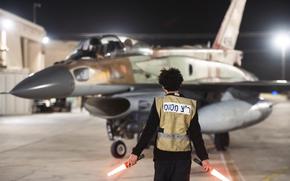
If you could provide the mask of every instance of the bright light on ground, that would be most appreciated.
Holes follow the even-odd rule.
[[[14,24],[12,20],[8,19],[2,19],[1,24],[3,28],[7,30],[12,28]]]
[[[50,40],[49,37],[43,37],[42,42],[44,44],[48,44]]]
[[[274,38],[274,42],[277,47],[285,49],[286,48],[290,46],[290,33],[288,32],[289,33],[285,32],[281,32],[277,34]]]

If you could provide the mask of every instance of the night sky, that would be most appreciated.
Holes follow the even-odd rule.
[[[0,8],[11,12],[30,20],[32,20],[32,10],[33,2],[38,2],[42,4],[41,8],[37,8],[37,23],[44,27],[50,37],[62,39],[76,39],[87,33],[108,33],[145,34],[154,36],[143,40],[156,45],[163,45],[170,46],[186,44],[205,44],[209,41],[213,41],[215,35],[219,28],[221,22],[230,2],[229,0],[161,0],[158,1],[142,0],[121,1],[123,0],[81,0],[66,1],[42,0],[37,1],[23,0],[0,0]],[[280,66],[281,60],[280,50],[272,45],[272,34],[280,30],[285,30],[290,31],[290,0],[248,0],[245,11],[241,27],[241,33],[238,40],[237,49],[244,50],[243,68],[254,73],[260,78],[265,80],[274,79],[279,79],[281,70]],[[290,50],[287,57],[287,79],[290,80]],[[169,39],[159,38],[155,34],[178,34]],[[203,35],[199,38],[193,37],[189,39],[184,39],[184,34]]]

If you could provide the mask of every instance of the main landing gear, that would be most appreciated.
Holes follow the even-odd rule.
[[[226,151],[226,149],[229,145],[230,141],[229,133],[227,132],[225,133],[219,133],[215,134],[214,142],[215,146],[218,151]]]

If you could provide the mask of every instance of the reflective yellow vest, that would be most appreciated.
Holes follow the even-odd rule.
[[[196,112],[196,101],[191,99],[176,96],[172,95],[167,95],[163,97],[159,97],[155,98],[156,108],[160,119],[160,123],[156,143],[157,148],[164,151],[180,152],[189,151],[191,150],[190,140],[188,136],[187,131],[190,125],[190,123]]]

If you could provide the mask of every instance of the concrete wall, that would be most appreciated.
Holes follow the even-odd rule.
[[[44,28],[4,10],[0,9],[0,92],[9,92],[15,85],[26,77],[27,77],[29,73],[35,72],[39,70],[44,68],[44,52],[42,42],[43,37],[47,35]],[[0,114],[4,115],[9,114],[31,114],[31,105],[32,101],[19,98],[9,95],[0,95]]]
[[[6,115],[27,114],[31,114],[32,102],[31,100],[19,98],[8,94],[0,94],[0,115]],[[28,71],[27,70],[17,71],[12,71],[6,70],[0,72],[0,79],[1,91],[5,92],[9,92],[18,82],[24,79],[28,75]]]
[[[5,56],[1,56],[3,60],[2,61],[4,65],[8,69],[20,69],[27,68],[30,72],[34,72],[44,68],[44,59],[42,43],[42,39],[46,34],[45,30],[40,26],[21,18],[8,12],[4,10],[0,9],[0,25],[1,23],[0,30],[1,30],[0,49],[1,49],[0,54],[6,54]],[[9,21],[10,26],[5,26],[5,23],[3,24],[4,21]]]
[[[78,41],[64,41],[56,40],[52,40],[47,44],[45,46],[45,67],[53,65],[56,61],[58,61],[62,60],[66,57],[75,49],[78,44]]]

